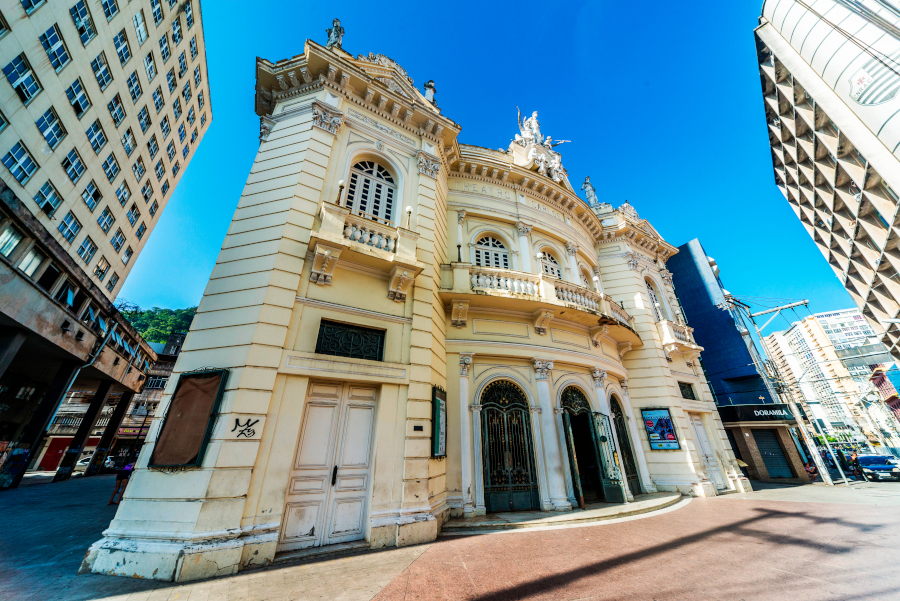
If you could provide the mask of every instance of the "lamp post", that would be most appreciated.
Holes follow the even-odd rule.
[[[335,201],[336,206],[340,206],[341,204],[341,200],[343,191],[345,186],[345,181],[341,179],[338,183],[339,188],[337,197]]]

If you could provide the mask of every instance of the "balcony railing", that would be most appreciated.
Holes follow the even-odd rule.
[[[674,345],[680,347],[699,348],[693,338],[692,333],[693,329],[681,324],[666,320],[657,322],[658,331],[663,345]]]
[[[397,240],[397,229],[357,215],[347,214],[345,220],[343,234],[346,239],[390,252],[395,251]]]
[[[564,302],[578,305],[582,309],[595,312],[599,311],[603,298],[601,294],[581,286],[560,281],[555,283],[556,298]]]
[[[410,230],[382,223],[374,218],[352,214],[349,209],[324,201],[320,208],[321,223],[312,236],[325,240],[347,241],[387,252],[410,257],[416,257],[416,241],[419,235]]]
[[[482,267],[473,267],[470,272],[471,289],[486,289],[504,291],[517,294],[540,297],[541,289],[541,279],[538,275],[498,268]]]

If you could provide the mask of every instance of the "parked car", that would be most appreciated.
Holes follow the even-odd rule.
[[[878,455],[858,455],[858,461],[866,478],[873,481],[892,480],[900,481],[900,467],[895,462],[894,458],[890,456]]]
[[[89,464],[91,460],[91,456],[89,455],[77,461],[74,468],[74,472],[81,472],[85,471]]]

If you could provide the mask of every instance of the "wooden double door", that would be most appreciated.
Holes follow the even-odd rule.
[[[329,382],[310,382],[298,443],[289,482],[278,547],[279,552],[364,539],[366,519],[371,486],[377,388],[353,383]]]

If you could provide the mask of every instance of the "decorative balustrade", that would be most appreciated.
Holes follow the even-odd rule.
[[[601,303],[603,296],[585,287],[559,281],[555,283],[556,298],[564,302],[578,305],[580,308],[595,312],[600,310]]]
[[[693,338],[692,333],[692,329],[684,325],[666,320],[657,322],[659,334],[663,345],[673,345],[689,347],[697,347],[696,343]]]
[[[674,338],[686,344],[693,344],[691,338],[686,330],[683,326],[676,324],[672,324],[672,330]]]
[[[473,267],[470,271],[470,281],[472,289],[489,289],[534,296],[540,296],[540,276],[526,273],[497,268],[479,267]]]
[[[607,311],[611,316],[624,325],[630,326],[631,322],[631,316],[617,303],[607,296],[605,298]]]
[[[390,252],[395,250],[397,242],[397,229],[360,216],[348,214],[345,219],[343,232],[344,238],[372,247]]]

